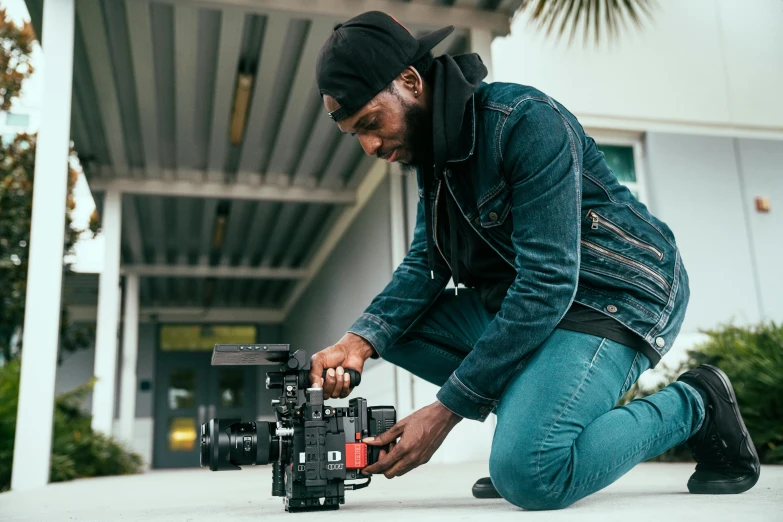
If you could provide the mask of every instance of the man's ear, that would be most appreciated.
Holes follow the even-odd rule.
[[[423,92],[423,78],[415,68],[410,65],[399,74],[398,79],[405,90],[417,97]]]

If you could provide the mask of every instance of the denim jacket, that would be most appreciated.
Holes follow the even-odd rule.
[[[681,327],[689,296],[688,279],[672,231],[618,182],[592,138],[587,135],[575,117],[556,101],[534,88],[516,84],[482,83],[467,105],[461,136],[461,152],[447,162],[429,201],[424,201],[420,190],[417,221],[410,250],[387,285],[349,330],[369,341],[381,357],[435,301],[450,278],[450,267],[440,254],[437,258],[433,277],[428,268],[423,205],[440,205],[446,191],[452,194],[463,216],[492,248],[515,269],[516,275],[498,312],[472,350],[436,395],[448,409],[464,417],[483,421],[494,408],[504,388],[528,355],[551,334],[574,301],[614,318],[646,340],[657,355],[663,356],[670,348]]]

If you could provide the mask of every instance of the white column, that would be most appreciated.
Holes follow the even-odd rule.
[[[491,46],[492,41],[494,38],[490,31],[482,29],[470,29],[469,33],[470,43],[469,41],[471,51],[479,54],[488,70],[488,74],[484,81],[488,83],[494,82]]]
[[[405,189],[402,169],[397,164],[393,164],[389,166],[391,222],[391,234],[392,270],[396,269],[403,260],[408,248],[405,218],[406,209],[403,193]],[[394,375],[395,405],[398,420],[413,412],[413,375],[402,368],[394,366]]]
[[[120,399],[119,430],[119,437],[129,445],[133,442],[133,432],[135,419],[138,341],[139,295],[139,279],[137,274],[127,274],[125,281],[125,303],[124,308]]]
[[[13,490],[25,490],[47,485],[49,478],[53,420],[53,409],[59,332],[70,128],[74,30],[74,0],[45,0],[43,12],[44,65],[42,115],[37,141],[30,246],[23,337],[23,349],[11,486]]]
[[[101,217],[101,227],[105,242],[104,266],[100,274],[99,283],[94,373],[97,380],[93,391],[92,404],[92,428],[107,435],[112,435],[114,410],[119,311],[120,305],[120,279],[121,201],[121,193],[115,190],[107,190],[105,194],[104,208]]]

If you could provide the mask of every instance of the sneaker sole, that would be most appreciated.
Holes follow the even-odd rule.
[[[758,481],[760,473],[756,472],[755,474],[746,476],[733,481],[717,482],[713,481],[707,482],[689,480],[687,484],[688,489],[691,494],[706,494],[710,495],[733,494],[739,494],[750,490]]]
[[[728,377],[723,371],[716,367],[705,364],[700,367],[710,371],[718,377],[729,392],[729,396],[732,402],[732,409],[739,424],[747,447],[750,452],[754,457],[756,462],[756,468],[754,473],[733,481],[717,482],[705,482],[689,480],[687,486],[690,493],[695,494],[738,494],[749,490],[756,484],[760,476],[760,469],[759,458],[754,446],[751,442],[751,438],[742,418],[739,409],[737,399],[730,381]]]
[[[472,488],[472,493],[475,498],[482,499],[498,499],[502,497],[493,486],[481,485],[474,485]]]

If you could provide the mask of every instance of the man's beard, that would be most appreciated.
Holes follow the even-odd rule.
[[[406,163],[400,162],[403,172],[407,173],[415,170],[417,166],[432,162],[433,155],[432,144],[432,124],[431,117],[424,108],[416,104],[410,104],[401,100],[403,104],[404,116],[403,143],[410,153],[410,158]]]

